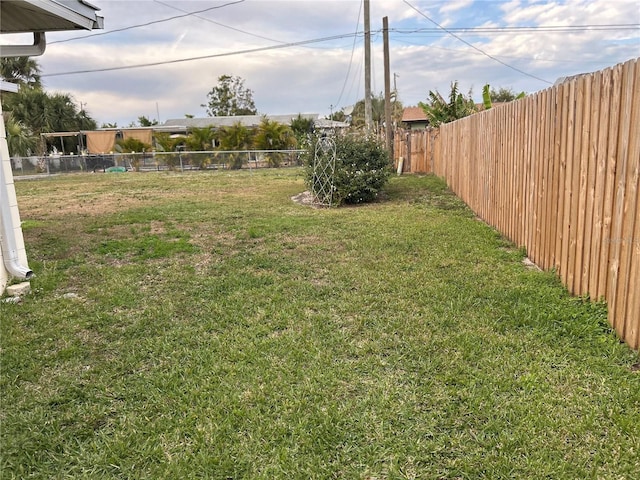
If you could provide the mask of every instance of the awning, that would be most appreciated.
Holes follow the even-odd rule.
[[[70,137],[79,135],[82,132],[52,132],[48,133],[41,133],[41,136],[49,138],[54,137],[52,138],[61,137]]]
[[[152,145],[152,138],[153,132],[152,128],[142,128],[138,129],[122,129],[123,140],[125,140],[129,138],[133,138],[138,140],[148,145]]]
[[[93,154],[108,153],[113,151],[115,143],[116,130],[109,130],[107,131],[89,131],[85,132],[87,141],[87,149],[89,153]]]

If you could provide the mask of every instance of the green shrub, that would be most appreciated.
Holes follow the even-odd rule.
[[[392,170],[389,154],[383,144],[373,137],[358,135],[339,135],[334,137],[336,148],[335,172],[333,178],[333,205],[354,204],[374,201],[388,180]],[[305,161],[307,166],[306,173],[307,185],[311,188],[314,182],[314,175],[313,166],[317,139],[310,138]]]

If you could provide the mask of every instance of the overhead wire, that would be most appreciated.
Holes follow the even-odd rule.
[[[87,35],[48,42],[49,45],[54,44],[69,42],[77,40],[100,36],[108,35],[113,33],[125,31],[171,21],[177,19],[195,15],[201,13],[245,2],[245,0],[237,0],[228,3],[192,12],[188,12],[184,14],[162,19],[152,21],[111,30],[104,32],[95,33]]]
[[[41,77],[50,77],[79,74],[93,73],[123,70],[188,62],[207,59],[233,56],[274,50],[325,42],[350,37],[359,33],[348,33],[313,39],[289,43],[236,51],[213,54],[177,59],[139,64],[128,65],[82,70],[63,72],[57,72],[45,74],[41,74]]]
[[[506,58],[518,60],[543,62],[556,63],[589,63],[598,64],[602,63],[602,60],[568,59],[548,59],[536,57],[525,57],[505,55],[499,55],[500,58]],[[473,51],[449,48],[433,45],[424,45],[423,43],[411,42],[394,38],[394,42],[412,46],[418,46],[425,47],[429,49],[433,49],[462,54],[484,55],[482,53]]]
[[[420,15],[437,26],[439,28],[460,41],[481,53],[485,56],[510,69],[529,77],[548,84],[554,84],[552,82],[524,71],[507,63],[502,61],[463,39],[451,31],[441,25],[414,6],[407,0],[403,0],[405,4],[406,4],[414,10]]]
[[[154,2],[159,4],[188,14],[205,21],[227,29],[258,38],[270,41],[277,43],[287,43],[282,41],[274,39],[243,30],[238,28],[227,25],[221,23],[205,17],[199,15],[200,12],[189,12],[180,8],[165,2],[158,0],[154,0]]]
[[[356,26],[356,33],[354,36],[349,64],[343,85],[337,101],[336,102],[336,107],[339,107],[340,103],[346,87],[350,74],[352,66],[356,43],[358,29],[360,24],[360,19],[362,12],[363,4],[363,0],[361,0],[358,15]]]
[[[40,75],[46,77],[112,71],[147,67],[187,62],[213,58],[246,54],[298,46],[303,46],[345,38],[354,37],[349,68],[336,106],[340,103],[351,71],[357,38],[364,33],[357,30],[353,33],[343,34],[295,42],[283,42],[222,24],[198,15],[200,13],[244,2],[246,0],[238,0],[221,5],[192,12],[187,12],[179,8],[161,1],[155,0],[155,2],[187,13],[172,17],[95,34],[51,42],[50,44],[59,43],[134,29],[189,16],[194,16],[226,28],[267,40],[278,43],[278,45],[185,58],[137,64],[64,72],[57,72]],[[535,32],[558,31],[565,29],[569,31],[578,31],[591,28],[612,29],[629,29],[634,28],[640,24],[615,24],[568,26],[512,27],[457,27],[445,28],[412,5],[408,0],[403,1],[419,14],[434,24],[438,28],[390,29],[395,33],[401,35],[425,32],[436,33],[443,32],[452,36],[475,50],[480,54],[524,75],[546,83],[553,83],[508,64],[459,37],[454,31],[461,33],[488,33],[519,31]],[[465,53],[461,50],[447,49],[443,47],[430,46],[430,48],[437,48]],[[361,9],[358,16],[358,25],[360,21]],[[381,30],[371,31],[378,34]]]
[[[598,31],[615,31],[640,30],[640,24],[633,23],[631,24],[600,24],[578,25],[558,26],[550,25],[528,26],[505,26],[483,27],[447,27],[448,32],[455,32],[461,35],[466,34],[503,33],[568,33]],[[391,31],[401,34],[427,33],[442,34],[442,28],[392,28]]]

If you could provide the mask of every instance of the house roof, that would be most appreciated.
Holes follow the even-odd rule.
[[[0,33],[19,33],[85,29],[90,30],[94,28],[103,28],[103,18],[95,13],[100,9],[83,0],[12,0],[0,2]]]
[[[348,128],[350,126],[348,122],[343,122],[327,119],[315,119],[314,122],[314,127],[320,129],[344,128]]]
[[[225,116],[198,118],[191,118],[169,119],[164,122],[163,127],[203,128],[208,127],[214,127],[219,128],[232,126],[238,122],[245,127],[258,127],[264,118],[283,124],[289,124],[300,115],[303,119],[307,119],[315,121],[318,119],[318,114],[288,114],[286,115],[255,115],[233,116]]]
[[[406,107],[403,111],[402,122],[424,122],[429,121],[424,111],[421,107]]]

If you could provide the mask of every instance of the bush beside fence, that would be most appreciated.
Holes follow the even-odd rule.
[[[639,189],[640,155],[640,61],[636,59],[605,70],[576,77],[520,100],[503,105],[442,126],[438,129],[396,135],[396,158],[405,155],[405,171],[435,174],[445,178],[450,188],[482,218],[520,246],[526,247],[528,256],[543,269],[555,269],[571,293],[598,300],[604,298],[608,305],[609,321],[620,337],[635,349],[640,348],[640,208]]]

